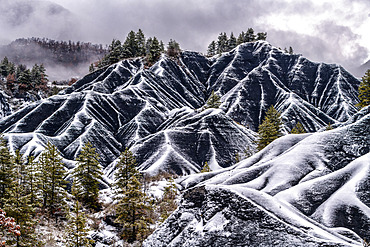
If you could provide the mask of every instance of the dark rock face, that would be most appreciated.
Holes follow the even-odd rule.
[[[231,190],[222,187],[212,186],[202,186],[186,191],[183,196],[183,200],[181,206],[165,221],[161,227],[157,230],[144,242],[143,246],[236,246],[350,246],[350,240],[347,244],[334,241],[328,241],[320,236],[312,237],[313,228],[307,227],[297,228],[298,225],[292,225],[272,213],[261,205]]]
[[[370,106],[363,109],[344,124],[334,130],[311,134],[287,135],[276,140],[260,152],[234,166],[208,173],[192,175],[178,179],[178,183],[186,190],[178,210],[173,213],[168,220],[147,239],[144,246],[207,246],[211,243],[216,246],[361,246],[361,240],[370,238],[370,186]]]
[[[129,147],[138,158],[140,168],[154,173],[160,170],[173,171],[179,174],[197,173],[206,161],[215,169],[229,166],[235,163],[235,153],[242,153],[248,147],[253,147],[257,128],[263,119],[265,110],[272,104],[283,113],[284,131],[289,131],[299,120],[308,131],[316,131],[328,124],[344,122],[355,113],[354,105],[358,102],[357,95],[358,81],[339,66],[313,63],[299,56],[286,54],[265,42],[245,43],[217,58],[209,59],[195,52],[183,52],[178,60],[172,60],[164,56],[150,69],[145,68],[141,59],[126,60],[87,75],[60,94],[30,105],[0,121],[0,130],[9,141],[12,149],[37,156],[48,140],[57,146],[65,159],[71,160],[77,156],[83,144],[89,141],[96,147],[108,177],[112,174],[114,161],[125,147]],[[201,110],[213,89],[222,96],[221,110]]]
[[[0,119],[11,114],[12,112],[11,108],[8,102],[6,94],[4,92],[0,91]]]

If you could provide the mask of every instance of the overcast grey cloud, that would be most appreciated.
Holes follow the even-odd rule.
[[[0,42],[5,43],[20,37],[47,37],[56,39],[88,41],[107,44],[114,38],[123,40],[129,31],[141,28],[147,36],[156,36],[166,42],[171,38],[177,40],[183,49],[195,50],[205,52],[210,41],[216,39],[219,32],[232,32],[236,34],[250,27],[254,28],[256,32],[264,31],[268,33],[268,41],[272,44],[282,48],[292,46],[296,53],[300,53],[312,60],[341,64],[359,77],[362,72],[355,69],[369,58],[370,50],[370,19],[369,15],[370,1],[366,0],[303,0],[299,1],[285,0],[109,0],[66,0],[36,1],[0,0],[0,10],[3,14],[0,18]],[[16,18],[19,13],[23,13],[21,18]]]

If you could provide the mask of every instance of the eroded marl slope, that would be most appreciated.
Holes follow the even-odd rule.
[[[130,147],[138,158],[141,168],[155,172],[159,170],[170,170],[185,174],[198,171],[207,160],[215,169],[232,165],[236,153],[241,153],[249,146],[254,146],[256,128],[263,118],[265,109],[272,105],[281,111],[285,122],[284,130],[289,131],[299,120],[308,131],[316,131],[329,123],[343,121],[355,113],[354,105],[359,101],[356,95],[359,81],[347,73],[340,66],[313,63],[300,56],[286,54],[265,42],[256,42],[243,44],[219,57],[207,58],[195,52],[183,52],[177,61],[164,56],[151,68],[145,68],[142,59],[129,59],[97,71],[84,77],[62,93],[28,106],[0,121],[0,129],[9,141],[12,149],[20,149],[22,153],[38,155],[48,140],[56,145],[66,160],[73,160],[85,142],[89,141],[96,147],[108,175],[112,173],[113,162],[126,146]],[[200,111],[213,89],[222,96],[221,111]],[[179,114],[183,117],[177,122]]]
[[[178,179],[179,184],[186,190],[179,208],[146,241],[144,246],[211,246],[231,246],[235,245],[244,246],[361,246],[361,240],[370,238],[370,182],[370,107],[366,107],[342,126],[334,130],[310,134],[288,135],[276,140],[257,154],[231,167],[208,173],[192,175]]]

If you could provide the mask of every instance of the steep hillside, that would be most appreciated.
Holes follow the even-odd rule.
[[[300,56],[287,54],[265,42],[244,43],[219,57],[207,58],[196,52],[183,52],[179,59],[174,60],[164,56],[150,68],[145,67],[142,59],[129,59],[100,70],[86,76],[60,94],[32,104],[0,121],[0,129],[8,140],[13,150],[17,149],[37,156],[47,141],[54,143],[67,161],[74,159],[85,142],[89,141],[97,148],[108,177],[112,174],[113,163],[123,149],[127,146],[135,153],[143,170],[154,173],[160,170],[173,171],[179,174],[187,174],[199,171],[206,161],[210,163],[212,168],[216,169],[234,164],[236,153],[242,153],[248,147],[254,148],[255,133],[264,116],[265,110],[272,104],[282,112],[285,131],[289,131],[296,122],[301,122],[307,131],[316,131],[330,123],[339,123],[345,121],[356,112],[354,105],[358,102],[357,91],[359,81],[339,66],[313,63]],[[202,110],[213,89],[221,95],[222,103],[220,110]]]
[[[311,134],[289,135],[276,140],[260,152],[232,167],[209,173],[198,174],[178,179],[185,190],[181,205],[159,229],[145,241],[144,246],[211,246],[243,246],[284,246],[361,246],[362,239],[370,239],[370,189],[369,185],[370,169],[370,107],[367,107],[341,127],[334,130]]]

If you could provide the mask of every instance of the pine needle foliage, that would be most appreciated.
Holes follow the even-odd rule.
[[[122,228],[122,238],[126,240],[130,243],[137,241],[142,241],[150,232],[149,226],[153,221],[149,215],[153,209],[150,203],[150,199],[144,192],[140,181],[141,175],[136,168],[136,160],[131,151],[126,148],[124,152],[122,153],[119,161],[116,166],[117,171],[115,175],[116,180],[115,184],[116,190],[116,197],[118,201],[116,208],[116,218],[115,222],[121,224]]]
[[[206,108],[219,108],[220,104],[221,106],[220,96],[218,95],[213,91],[212,92],[209,98],[208,97]]]
[[[171,177],[168,181],[168,185],[164,188],[164,192],[163,196],[159,205],[160,221],[162,222],[166,220],[173,211],[177,208],[176,197],[178,193],[177,188],[175,184],[174,179]]]
[[[297,134],[306,133],[306,132],[303,126],[299,121],[291,131],[292,134]]]
[[[201,171],[200,170],[201,173],[210,172],[211,170],[208,164],[208,162],[205,162],[203,167]]]
[[[356,105],[361,108],[370,105],[370,69],[369,69],[362,78],[362,80],[359,87],[359,96],[360,102]]]
[[[12,177],[13,179],[13,158],[8,149],[6,141],[1,136],[0,139],[0,208],[3,208],[5,202],[10,196],[9,192],[11,185],[12,187],[13,182]]]
[[[66,171],[62,162],[61,161],[62,159],[59,152],[55,146],[48,142],[44,152],[40,154],[39,159],[40,169],[42,177],[41,178],[42,200],[43,198],[42,208],[47,210],[56,217],[65,214],[65,201],[66,195],[65,186],[67,182],[64,179],[66,175]]]
[[[99,157],[95,149],[89,141],[83,147],[80,153],[76,159],[77,165],[73,173],[75,181],[76,191],[76,198],[87,205],[89,207],[95,209],[99,208],[98,198],[99,194],[99,184],[103,174],[101,170],[101,167],[98,161]]]
[[[120,158],[118,162],[115,167],[116,168],[115,181],[116,181],[114,185],[118,195],[122,194],[127,188],[129,181],[132,176],[140,176],[139,172],[136,168],[137,164],[136,160],[132,152],[127,148],[126,148],[124,152],[121,153]]]
[[[69,215],[69,221],[66,230],[66,246],[69,247],[90,247],[94,246],[92,245],[94,241],[88,238],[88,234],[87,219],[84,213],[82,212],[80,203],[76,200],[75,199],[72,212]]]
[[[272,105],[268,110],[264,119],[262,123],[259,126],[258,131],[257,150],[261,150],[273,141],[278,138],[282,136],[282,134],[280,130],[282,123],[280,114]]]

